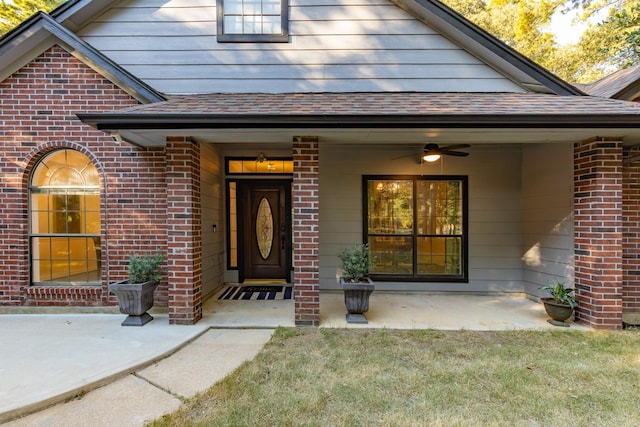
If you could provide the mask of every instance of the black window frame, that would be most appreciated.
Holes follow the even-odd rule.
[[[369,240],[369,236],[373,236],[377,234],[369,234],[368,187],[368,182],[372,180],[411,180],[413,184],[413,201],[414,229],[411,236],[413,250],[412,255],[413,274],[409,275],[405,274],[370,274],[372,280],[383,282],[436,282],[469,283],[469,264],[468,195],[468,176],[464,175],[362,175],[362,182],[362,242],[366,244]],[[462,264],[461,269],[461,275],[451,275],[417,274],[417,238],[427,235],[415,232],[416,216],[418,211],[417,206],[416,187],[418,181],[455,181],[462,182],[462,220],[461,247],[462,253],[460,259]],[[446,236],[444,233],[432,236]]]
[[[280,13],[281,21],[281,34],[231,34],[225,33],[224,26],[224,0],[216,0],[217,28],[217,41],[223,43],[289,43],[289,37],[288,0],[281,0],[281,9]]]

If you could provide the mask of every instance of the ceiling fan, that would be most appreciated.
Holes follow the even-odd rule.
[[[454,151],[461,149],[468,148],[471,146],[468,144],[458,144],[441,147],[437,144],[433,143],[427,143],[424,147],[421,156],[422,160],[429,162],[433,162],[438,160],[443,155],[449,155],[453,156],[464,157],[469,155],[469,153],[460,151]],[[409,157],[416,154],[411,154],[409,155],[402,156],[392,159],[394,160]]]

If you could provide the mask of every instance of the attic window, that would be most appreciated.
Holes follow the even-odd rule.
[[[217,42],[288,42],[288,7],[287,0],[217,0]]]

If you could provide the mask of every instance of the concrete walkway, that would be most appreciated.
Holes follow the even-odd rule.
[[[167,314],[153,312],[154,320],[143,327],[122,327],[123,314],[0,314],[0,423],[6,422],[6,426],[138,426],[177,409],[183,400],[207,389],[247,360],[252,359],[270,338],[276,326],[293,326],[293,304],[291,300],[269,301],[222,301],[212,298],[205,303],[203,320],[192,326],[169,325]],[[346,324],[342,293],[321,293],[321,327],[361,327],[407,329],[417,328],[485,330],[524,329],[551,329],[542,305],[518,296],[499,295],[491,296],[375,293],[371,296],[368,326]],[[588,330],[576,324],[566,330]]]

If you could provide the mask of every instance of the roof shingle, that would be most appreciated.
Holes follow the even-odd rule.
[[[112,113],[131,117],[153,115],[301,115],[317,116],[321,115],[344,116],[373,115],[474,115],[481,116],[544,115],[562,116],[573,115],[640,115],[640,104],[623,101],[587,96],[564,96],[530,93],[416,93],[389,92],[385,93],[295,93],[277,94],[257,93],[186,95],[172,97],[166,101],[132,107]]]

